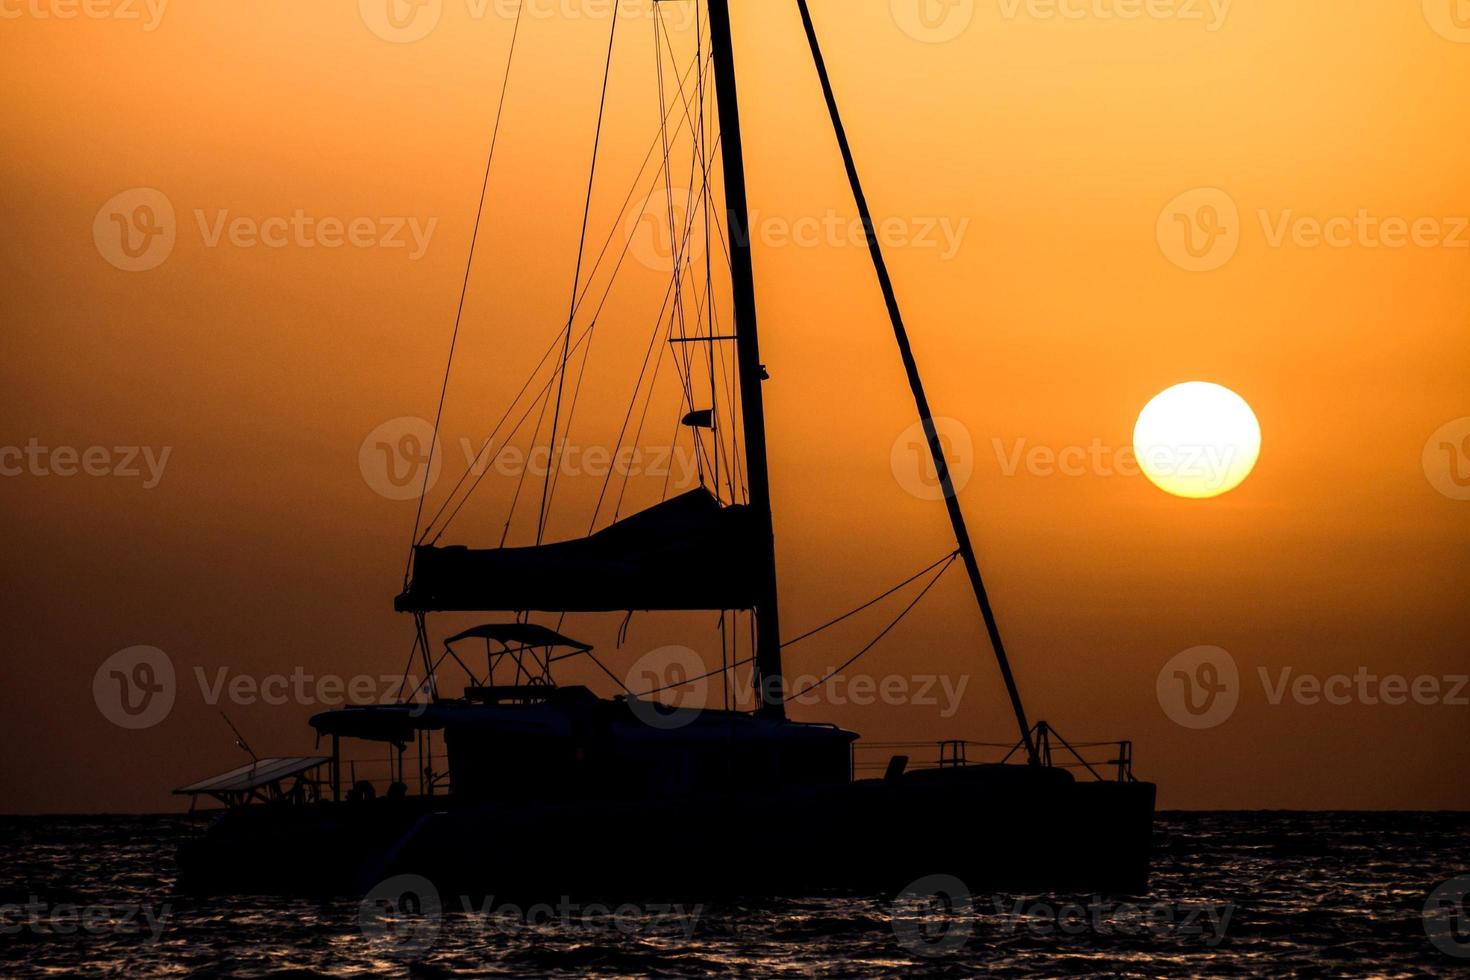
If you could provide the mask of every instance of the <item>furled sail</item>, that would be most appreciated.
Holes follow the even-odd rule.
[[[747,609],[755,605],[772,542],[761,542],[747,506],[724,506],[702,487],[617,522],[586,538],[532,547],[489,549],[422,545],[415,548],[411,584],[394,602],[399,612],[428,612],[684,610]]]

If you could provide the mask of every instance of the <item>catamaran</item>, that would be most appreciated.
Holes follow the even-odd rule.
[[[978,743],[958,741],[868,744],[840,726],[791,720],[785,680],[757,302],[730,0],[695,0],[694,57],[667,102],[662,65],[673,49],[656,0],[648,0],[660,70],[661,158],[654,171],[670,202],[671,279],[652,342],[679,373],[678,423],[700,458],[699,486],[566,540],[544,541],[555,477],[547,474],[532,544],[483,548],[441,543],[443,531],[480,479],[468,472],[437,514],[415,528],[409,567],[394,606],[414,621],[413,665],[424,675],[395,702],[326,710],[311,719],[322,754],[259,760],[175,791],[223,808],[208,830],[179,853],[181,884],[199,891],[361,893],[394,876],[415,875],[464,894],[634,895],[658,892],[767,894],[839,889],[896,889],[927,875],[952,875],[973,889],[1142,891],[1148,881],[1156,786],[1133,776],[1131,743],[1068,743],[1047,722],[1030,722],[989,597],[806,0],[795,0],[954,539],[955,550],[930,568],[928,587],[953,565],[964,569],[1015,721],[1015,739],[986,761]],[[704,678],[679,675],[661,690],[598,695],[585,684],[557,684],[570,661],[593,662],[621,685],[590,645],[564,635],[568,615],[626,616],[639,612],[716,614],[727,637],[744,621],[753,652],[744,660],[721,653],[722,706],[667,705],[656,696]],[[553,458],[576,404],[567,375],[599,319],[589,311],[585,211],[572,309],[548,352],[549,378],[522,390]],[[691,146],[690,207],[675,209],[670,130],[674,119]],[[430,618],[445,614],[482,620],[436,641]],[[628,415],[653,388],[646,357]],[[374,779],[353,746],[366,746],[387,769]],[[727,290],[729,319],[716,314],[715,265]],[[449,694],[448,664],[463,670],[463,691]],[[620,17],[613,15],[607,48],[610,67]],[[888,759],[862,764],[863,752],[887,748]],[[492,435],[483,453],[510,444]],[[703,238],[704,270],[691,245]]]

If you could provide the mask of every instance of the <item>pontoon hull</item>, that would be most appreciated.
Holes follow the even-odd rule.
[[[1156,787],[1142,782],[1075,782],[1066,771],[1018,766],[978,766],[912,773],[893,781],[863,781],[771,796],[709,797],[679,800],[521,804],[454,804],[445,798],[329,804],[297,808],[244,808],[226,813],[204,837],[185,846],[180,853],[182,887],[207,892],[363,894],[392,876],[411,874],[429,879],[442,895],[600,899],[661,895],[806,894],[831,890],[896,891],[930,875],[952,875],[975,893],[1066,891],[1139,893],[1147,886]],[[769,826],[774,815],[783,829],[779,844],[764,851],[754,849],[752,827]]]

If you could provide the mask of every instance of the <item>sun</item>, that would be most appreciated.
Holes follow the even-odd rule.
[[[1237,488],[1251,473],[1260,457],[1261,429],[1255,413],[1241,396],[1218,384],[1197,381],[1175,385],[1155,396],[1140,413],[1134,432],[1134,450],[1143,473],[1158,487],[1175,496],[1194,499],[1214,498]]]

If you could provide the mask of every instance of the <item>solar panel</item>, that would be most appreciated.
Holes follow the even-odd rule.
[[[277,781],[301,774],[320,765],[330,762],[330,756],[297,757],[261,759],[173,791],[175,795],[191,795],[205,793],[225,793],[244,792],[267,786]]]

